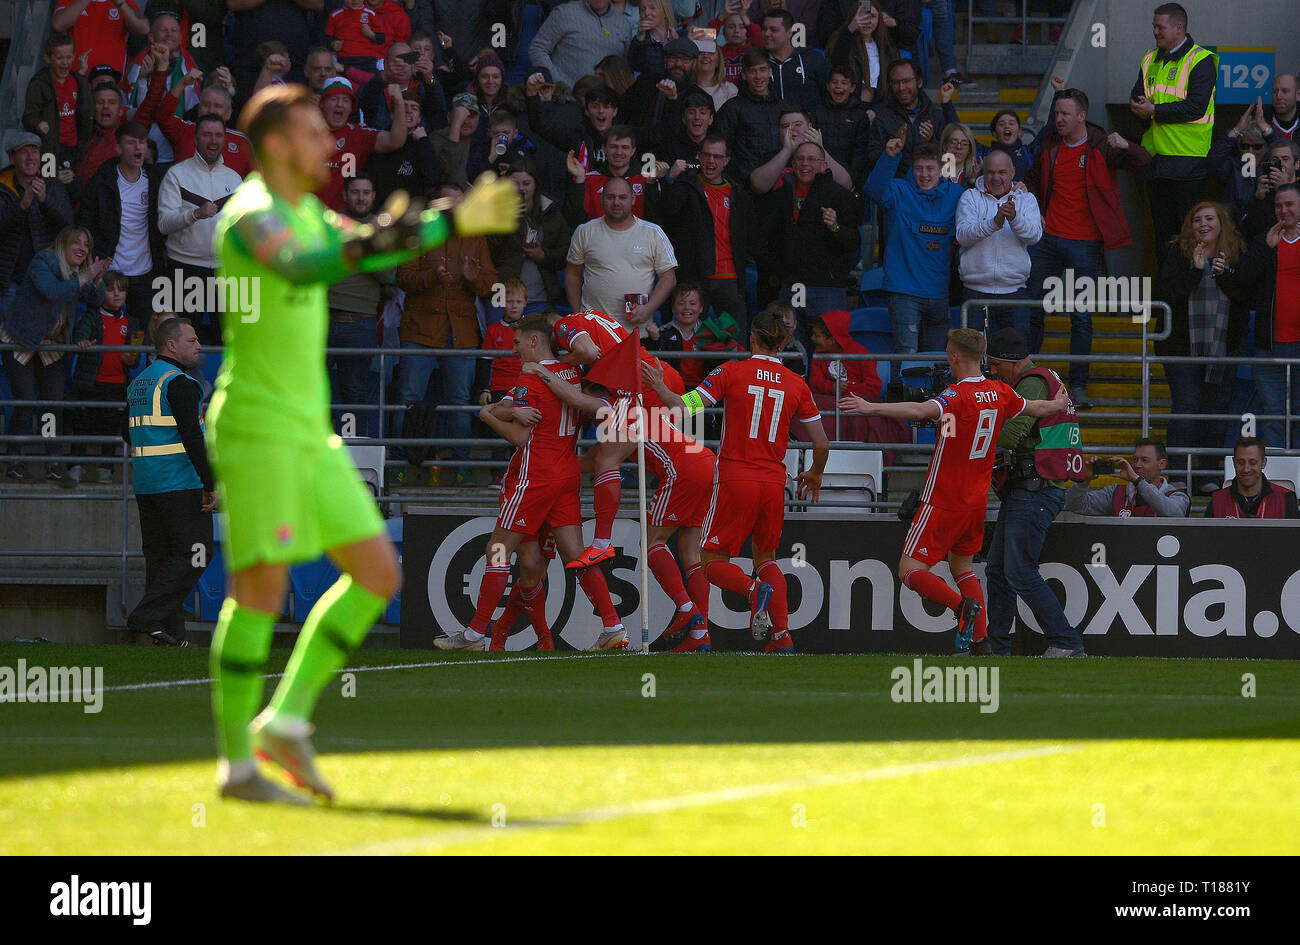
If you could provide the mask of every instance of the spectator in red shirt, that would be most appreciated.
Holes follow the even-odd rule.
[[[315,193],[328,207],[340,212],[344,209],[343,188],[345,178],[355,175],[365,168],[366,162],[373,153],[386,153],[397,150],[405,144],[408,130],[406,122],[395,122],[391,130],[381,131],[348,122],[348,117],[357,108],[357,99],[350,82],[346,78],[336,77],[327,82],[321,94],[320,107],[329,129],[336,135],[336,155],[327,164],[331,174],[330,182]],[[401,91],[395,84],[386,88],[390,109],[406,113]]]
[[[344,65],[377,72],[376,61],[384,56],[389,41],[382,30],[381,18],[365,5],[364,0],[343,0],[343,6],[330,14],[326,28],[326,42]]]
[[[144,35],[149,32],[149,24],[142,15],[137,0],[58,0],[51,22],[53,30],[71,35],[75,44],[79,61],[79,70],[84,74],[97,65],[105,64],[122,73],[126,63],[127,43],[130,34]]]
[[[80,142],[89,138],[93,124],[90,87],[86,77],[72,70],[75,63],[75,45],[67,34],[54,33],[47,39],[43,58],[47,65],[36,73],[27,86],[22,122],[25,129],[41,136],[41,153],[52,153],[58,156],[60,168],[69,168],[64,184],[71,183],[74,177],[70,170]]]
[[[103,278],[104,300],[100,307],[86,306],[72,333],[71,342],[84,349],[96,345],[127,345],[129,338],[129,327],[126,309],[128,278],[119,271],[109,270]],[[127,380],[126,368],[135,368],[139,355],[116,352],[83,352],[78,353],[73,379],[76,399],[95,402],[121,402],[126,400]],[[121,436],[126,417],[125,408],[85,407],[74,412],[72,425],[77,433],[88,436]],[[100,455],[106,459],[119,451],[109,444],[85,444],[86,456]],[[78,484],[86,474],[84,468],[78,463],[68,470],[68,485]],[[112,465],[100,463],[96,478],[99,483],[110,483],[113,479]]]
[[[76,174],[78,182],[83,189],[102,165],[118,157],[116,134],[119,127],[128,122],[125,105],[125,94],[117,85],[106,80],[93,80],[91,97],[94,119],[94,128],[88,141],[83,143],[81,161]],[[166,63],[164,59],[161,70],[156,69],[150,82],[148,95],[136,112],[136,120],[147,128],[154,120],[157,108],[166,90]]]
[[[1150,163],[1150,154],[1138,144],[1087,120],[1088,98],[1082,91],[1068,88],[1057,95],[1053,105],[1053,128],[1044,133],[1035,162],[1026,176],[1026,185],[1039,201],[1044,225],[1042,239],[1030,248],[1031,272],[1027,284],[1033,298],[1042,299],[1046,293],[1045,280],[1072,268],[1076,277],[1098,278],[1101,274],[1103,252],[1128,246],[1132,242],[1118,190],[1117,168],[1141,169]],[[1070,355],[1090,355],[1092,348],[1092,312],[1071,312]],[[1069,394],[1077,410],[1091,407],[1086,390],[1089,373],[1088,362],[1070,362],[1068,380]],[[1031,311],[1029,350],[1032,355],[1041,351],[1044,326],[1044,312],[1039,308]]]
[[[657,216],[654,197],[659,193],[653,178],[632,171],[633,160],[637,152],[637,134],[630,125],[615,125],[605,134],[603,144],[605,161],[597,164],[590,172],[586,171],[574,151],[568,151],[566,165],[571,178],[565,194],[565,215],[570,225],[575,227],[603,215],[602,195],[606,182],[612,177],[625,178],[631,183],[633,196],[633,213],[640,218],[654,220]]]
[[[484,350],[514,350],[514,337],[513,326],[522,318],[529,306],[527,288],[521,279],[513,278],[504,281],[504,315],[502,319],[489,325],[481,343]],[[481,359],[479,404],[483,406],[498,402],[516,385],[521,369],[520,359],[511,355]],[[493,469],[491,485],[499,487],[503,478],[503,470]],[[500,460],[506,455],[500,450],[494,448],[492,458]],[[535,309],[544,307],[545,303],[532,305]],[[489,375],[487,380],[482,379],[484,374]]]
[[[203,90],[198,99],[198,110],[194,123],[178,116],[177,110],[183,90],[202,81],[202,72],[194,69],[184,77],[180,86],[172,88],[162,99],[158,109],[157,125],[170,143],[177,163],[194,155],[196,148],[196,121],[207,115],[217,115],[226,127],[226,137],[222,156],[224,163],[243,178],[253,169],[251,145],[245,135],[230,126],[233,109],[233,98],[229,87],[215,80]]]

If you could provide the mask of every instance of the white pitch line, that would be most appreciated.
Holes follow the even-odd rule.
[[[392,855],[427,852],[508,833],[560,828],[611,821],[631,817],[668,813],[685,809],[746,800],[798,790],[901,778],[938,771],[1048,756],[1078,750],[1080,745],[1050,745],[1036,748],[1013,750],[837,773],[829,773],[806,778],[739,786],[710,791],[633,802],[560,814],[553,817],[497,827],[486,825],[398,839],[336,851],[328,851],[319,855]]]
[[[535,657],[518,657],[486,660],[442,661],[358,667],[346,667],[337,671],[350,673],[464,666],[481,666],[561,660],[592,659],[603,658],[606,654],[593,654],[579,653],[569,655],[543,658]],[[101,687],[103,692],[121,691],[134,691],[211,684],[214,680],[210,678],[184,679]],[[262,679],[279,679],[284,673],[264,674]]]

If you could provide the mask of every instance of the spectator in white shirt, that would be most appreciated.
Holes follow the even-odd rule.
[[[581,225],[574,231],[567,258],[564,289],[573,311],[591,310],[603,312],[614,317],[627,327],[638,327],[645,334],[645,327],[668,297],[676,283],[677,262],[670,241],[659,226],[637,218],[632,212],[632,186],[625,178],[610,178],[605,185],[602,197],[604,216]]]
[[[167,254],[173,265],[166,277],[178,280],[201,278],[207,286],[215,275],[217,263],[213,242],[217,215],[227,199],[242,183],[240,175],[224,163],[226,129],[220,115],[209,114],[198,118],[195,130],[195,154],[175,164],[164,177],[159,194],[159,229],[166,239]],[[188,312],[197,327],[201,343],[207,345],[221,345],[220,311],[202,312]]]
[[[1042,238],[1042,221],[1036,198],[1026,191],[1013,191],[1015,168],[1010,153],[996,149],[986,156],[981,177],[961,197],[956,212],[956,237],[960,247],[959,272],[966,299],[995,296],[1007,299],[1029,299],[1028,279],[1031,269],[1028,248]],[[992,308],[971,312],[971,324],[991,334],[1000,328],[1013,327],[1025,338],[1029,327],[1029,310],[1025,308]]]

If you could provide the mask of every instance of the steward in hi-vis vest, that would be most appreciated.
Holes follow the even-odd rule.
[[[155,333],[156,358],[130,385],[127,392],[132,479],[140,521],[141,543],[146,563],[144,596],[128,617],[128,628],[149,635],[156,644],[185,646],[184,605],[214,554],[212,511],[215,506],[214,477],[207,457],[200,411],[202,385],[186,371],[200,363],[203,354],[190,320],[176,317],[158,324]]]

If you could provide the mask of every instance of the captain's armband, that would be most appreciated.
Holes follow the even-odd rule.
[[[682,397],[682,401],[687,415],[693,415],[701,411],[707,406],[701,394],[696,390],[691,390]]]

